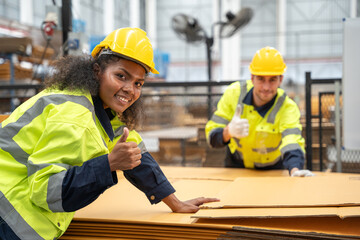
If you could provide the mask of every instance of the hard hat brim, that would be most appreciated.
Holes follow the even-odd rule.
[[[115,52],[108,48],[102,48],[97,46],[97,49],[94,48],[94,49],[91,54],[94,58],[104,54],[114,55],[134,62],[140,65],[145,69],[146,73],[147,73],[151,72],[155,74],[159,74],[159,72],[154,68],[152,68],[137,60],[128,56]]]

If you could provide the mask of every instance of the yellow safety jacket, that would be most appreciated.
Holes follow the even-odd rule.
[[[74,211],[83,207],[93,201],[104,191],[109,187],[117,183],[116,173],[110,171],[107,155],[121,136],[125,125],[116,117],[110,122],[101,102],[94,100],[88,92],[81,92],[53,90],[44,90],[21,105],[4,121],[0,125],[0,216],[20,239],[38,240],[47,239],[57,239],[65,232],[73,217]],[[125,176],[132,184],[145,193],[152,204],[158,203],[164,198],[175,191],[156,162],[147,151],[139,134],[134,130],[129,133],[127,142],[134,141],[142,151],[141,164],[134,169],[123,171]]]
[[[217,144],[217,147],[227,145],[229,153],[226,158],[227,167],[239,167],[263,169],[279,168],[283,168],[282,163],[285,154],[291,151],[297,151],[301,156],[295,160],[286,159],[287,162],[286,167],[290,169],[294,167],[302,168],[304,160],[304,140],[301,135],[302,126],[299,121],[300,117],[300,112],[296,103],[287,97],[283,89],[278,88],[275,101],[263,118],[256,110],[253,105],[245,104],[243,101],[246,95],[253,87],[251,80],[246,81],[235,82],[228,86],[218,103],[216,111],[206,125],[205,131],[208,143],[214,142],[215,132],[222,136],[222,130],[231,120],[234,116],[236,107],[239,102],[242,106],[242,111],[241,118],[246,118],[249,122],[249,136],[240,139],[232,138],[229,143],[223,143],[221,138],[221,144]]]
[[[1,164],[0,173],[0,215],[21,239],[52,239],[60,237],[65,231],[73,218],[74,212],[64,212],[61,202],[62,180],[67,170],[73,166],[80,166],[87,160],[108,154],[109,150],[106,144],[108,140],[96,124],[96,117],[94,112],[92,99],[90,93],[60,91],[54,90],[50,91],[44,90],[21,105],[4,121],[0,125],[0,160]]]

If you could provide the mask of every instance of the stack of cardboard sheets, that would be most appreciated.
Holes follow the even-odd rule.
[[[218,197],[222,201],[208,204],[195,214],[183,214],[171,213],[170,209],[163,203],[151,206],[144,194],[131,185],[119,172],[119,183],[107,191],[94,202],[85,208],[77,212],[67,231],[60,239],[225,239],[360,239],[360,175],[354,174],[323,173],[317,172],[315,177],[309,178],[289,178],[287,171],[260,171],[241,169],[162,167],[163,170],[177,191],[176,195],[179,199],[184,200],[202,196],[207,197]]]

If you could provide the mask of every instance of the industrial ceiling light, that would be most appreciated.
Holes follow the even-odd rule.
[[[179,37],[187,42],[191,42],[192,43],[202,41],[205,37],[204,33],[205,33],[203,29],[195,18],[192,17],[184,14],[176,14],[172,19],[172,28]]]
[[[220,28],[220,36],[221,38],[225,38],[233,36],[236,32],[244,26],[248,24],[253,16],[253,10],[250,8],[244,8],[240,10],[239,10],[237,14],[235,15],[230,11],[229,10],[226,14],[227,22],[222,22]]]
[[[181,13],[178,14],[172,17],[171,27],[180,39],[184,40],[189,43],[193,43],[200,42],[204,41],[207,47],[208,67],[208,77],[211,82],[211,49],[213,45],[214,39],[214,27],[219,24],[220,26],[219,34],[220,38],[227,38],[232,36],[239,30],[245,26],[249,23],[253,16],[253,10],[250,8],[243,8],[238,11],[235,16],[231,11],[226,12],[226,17],[227,21],[221,21],[213,23],[211,30],[211,35],[209,36],[200,24],[197,19],[191,16]]]
[[[211,35],[209,36],[199,23],[197,19],[182,13],[175,15],[172,19],[171,26],[174,31],[180,39],[184,40],[189,43],[195,43],[204,41],[206,45],[207,53],[207,60],[208,81],[211,82],[212,78],[212,64],[211,51],[214,41],[214,28],[216,25],[220,25],[220,29],[219,34],[220,38],[225,38],[233,36],[237,31],[243,27],[248,24],[253,16],[253,11],[249,8],[242,8],[235,16],[232,12],[228,11],[226,15],[227,21],[223,22],[221,21],[213,23],[211,29]],[[208,89],[209,93],[208,98],[208,117],[210,120],[211,114],[211,86],[209,83]]]

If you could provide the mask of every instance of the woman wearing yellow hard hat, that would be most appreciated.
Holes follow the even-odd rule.
[[[264,47],[256,52],[250,64],[249,68],[251,75],[251,80],[245,81],[237,81],[228,86],[218,103],[217,109],[211,119],[207,122],[205,131],[208,143],[213,147],[226,147],[225,166],[230,167],[247,168],[263,170],[276,169],[287,169],[290,176],[314,176],[311,171],[303,169],[305,160],[304,149],[304,140],[301,134],[302,127],[300,123],[300,112],[296,103],[285,94],[284,90],[280,88],[286,68],[283,58],[279,51],[271,47]]]
[[[146,150],[141,138],[134,129],[139,120],[138,102],[147,72],[157,73],[153,60],[153,49],[145,32],[137,28],[123,28],[110,33],[92,52],[93,57],[69,56],[55,63],[53,73],[46,81],[46,89],[22,104],[4,121],[0,125],[0,239],[57,239],[64,233],[72,220],[75,211],[88,205],[107,189],[117,183],[116,170],[122,170],[126,178],[144,193],[152,204],[163,201],[175,212],[196,212],[201,204],[218,200],[210,198],[197,198],[183,202],[176,198],[174,189],[161,170],[157,163]]]

